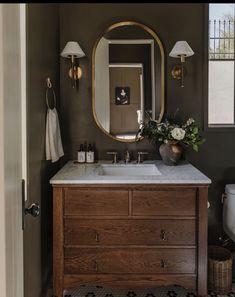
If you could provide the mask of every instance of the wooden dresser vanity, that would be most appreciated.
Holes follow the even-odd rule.
[[[53,236],[54,250],[53,261],[53,276],[54,296],[63,297],[63,290],[86,284],[133,288],[142,287],[153,287],[176,284],[188,288],[197,290],[198,296],[207,297],[207,198],[208,184],[90,184],[60,183],[58,179],[53,185],[53,201],[54,219]]]

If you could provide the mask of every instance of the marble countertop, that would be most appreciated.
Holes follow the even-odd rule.
[[[118,176],[112,176],[102,175],[102,171],[100,169],[102,164],[111,164],[107,161],[101,161],[97,163],[91,164],[78,164],[73,161],[69,161],[49,182],[54,185],[63,184],[210,184],[211,180],[191,164],[185,161],[183,161],[176,166],[167,166],[160,160],[155,161],[146,161],[141,164],[155,164],[157,168],[160,173],[159,175],[146,175],[132,176],[128,175]],[[123,164],[123,166],[127,166],[122,163],[118,163],[117,165]],[[131,163],[132,165],[138,166],[137,164]]]

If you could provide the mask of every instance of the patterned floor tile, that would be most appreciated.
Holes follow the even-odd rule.
[[[124,289],[117,289],[105,288],[101,286],[81,286],[77,288],[70,291],[66,291],[63,297],[197,297],[195,291],[189,291],[179,286],[161,287],[154,288],[150,289],[132,289],[128,290]],[[233,291],[226,295],[217,295],[212,292],[208,293],[208,297],[235,297],[235,285]]]

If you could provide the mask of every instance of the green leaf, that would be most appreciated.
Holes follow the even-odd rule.
[[[194,127],[193,130],[193,134],[197,134],[199,131],[198,127]]]
[[[193,151],[194,149],[197,153],[199,148],[197,144],[193,144],[192,149],[193,147]]]
[[[202,144],[207,140],[204,138],[202,139],[197,143],[201,145]]]

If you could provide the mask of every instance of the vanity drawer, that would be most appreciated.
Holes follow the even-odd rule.
[[[75,218],[65,218],[64,225],[65,230],[64,235],[64,241],[65,245],[139,245],[196,245],[196,231],[195,220],[156,220],[132,219],[104,220],[106,219],[96,220],[83,220]]]
[[[129,211],[128,200],[128,191],[124,190],[110,190],[90,189],[86,190],[73,188],[68,188],[65,194],[64,207],[64,215],[92,215],[96,216],[103,215],[128,215]]]
[[[171,249],[141,248],[65,248],[65,257],[64,268],[65,274],[84,274],[94,273],[107,274],[130,273],[138,274],[139,273],[146,273],[150,274],[157,273],[165,274],[170,273],[195,273],[196,271],[195,267],[196,251],[195,249]]]
[[[132,215],[139,215],[162,216],[166,215],[179,216],[196,216],[196,189],[177,189],[175,190],[153,190],[133,191],[133,204]]]

